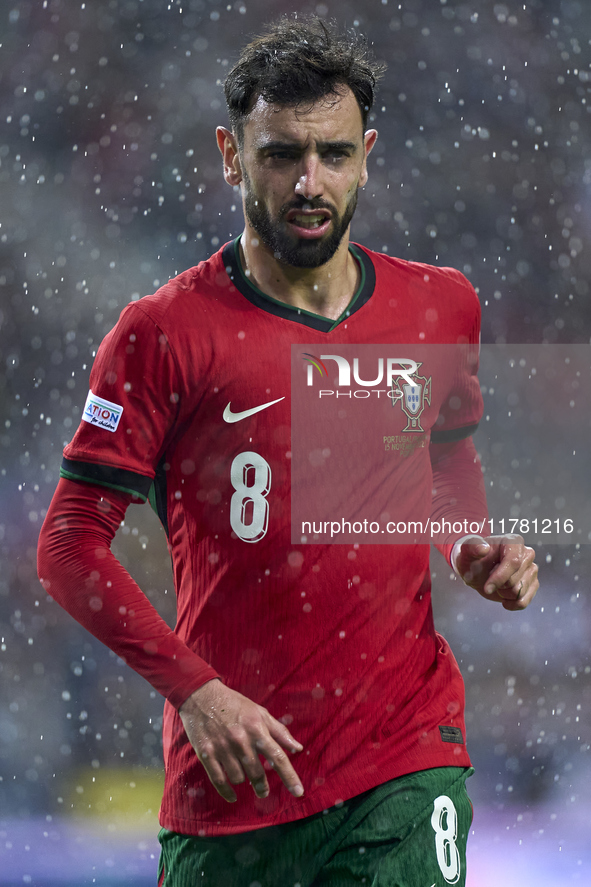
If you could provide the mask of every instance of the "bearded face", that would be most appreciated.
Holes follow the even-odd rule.
[[[357,203],[358,189],[367,182],[367,158],[377,135],[374,129],[364,133],[361,111],[351,90],[343,88],[336,97],[331,95],[307,106],[279,106],[268,103],[260,96],[243,127],[241,144],[237,146],[234,134],[230,139],[219,138],[225,159],[227,182],[240,185],[247,226],[263,248],[278,262],[288,267],[313,269],[326,264],[333,258],[346,238]]]
[[[276,259],[283,264],[301,268],[313,268],[321,266],[330,260],[337,250],[350,224],[357,205],[357,188],[353,192],[341,215],[334,205],[323,199],[296,199],[282,205],[277,212],[273,215],[262,197],[257,197],[247,174],[243,172],[244,180],[244,210],[249,223],[265,246],[272,251]],[[290,217],[297,219],[300,226],[309,227],[310,232],[321,226],[327,217],[326,213],[330,213],[328,230],[320,236],[308,238],[298,237],[297,231],[289,220]]]

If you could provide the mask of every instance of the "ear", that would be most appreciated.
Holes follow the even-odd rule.
[[[229,130],[224,127],[220,126],[216,130],[216,137],[219,150],[222,155],[224,167],[224,177],[226,182],[232,186],[241,184],[242,178],[242,173],[238,147],[235,135]]]
[[[367,158],[374,146],[378,135],[377,130],[368,130],[364,136],[364,146],[365,154],[358,187],[364,187],[368,180],[367,162]]]

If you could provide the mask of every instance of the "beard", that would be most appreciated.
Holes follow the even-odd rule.
[[[280,209],[276,221],[272,218],[266,206],[253,195],[250,181],[244,176],[245,191],[244,206],[245,214],[250,224],[264,245],[273,252],[275,258],[283,264],[300,268],[313,268],[321,266],[330,260],[336,252],[350,224],[357,205],[358,191],[354,191],[341,217],[332,205],[321,199],[307,200],[303,198],[283,205]],[[311,209],[328,209],[331,214],[331,225],[327,234],[318,240],[299,239],[289,231],[289,223],[284,221],[287,213],[291,210],[304,208]]]

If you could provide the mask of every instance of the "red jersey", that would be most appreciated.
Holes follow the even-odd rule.
[[[166,780],[160,821],[165,828],[188,834],[222,834],[249,830],[311,815],[395,777],[430,767],[467,765],[461,674],[445,640],[435,633],[430,605],[429,545],[292,544],[290,504],[291,346],[305,344],[308,355],[335,354],[340,346],[373,344],[478,343],[480,312],[475,291],[459,272],[399,260],[351,246],[361,271],[361,285],[346,312],[336,321],[293,308],[263,295],[243,276],[236,241],[150,295],[129,305],[100,348],[91,375],[91,390],[79,429],[65,451],[62,476],[151,497],[165,527],[171,551],[178,606],[177,636],[188,656],[159,664],[156,681],[148,647],[129,662],[165,694],[164,745]],[[297,800],[271,775],[271,795],[258,800],[248,784],[236,787],[239,802],[230,806],[214,790],[187,739],[177,709],[191,692],[216,673],[231,687],[260,704],[285,723],[306,749],[293,761],[307,793]],[[441,374],[441,385],[433,377],[420,429],[427,443],[460,439],[474,431],[483,409],[474,366]],[[429,507],[432,478],[428,447],[412,451],[414,484]],[[400,496],[400,475],[409,461],[404,448],[389,453],[390,467],[383,480]],[[414,408],[411,391],[396,434],[404,434]]]

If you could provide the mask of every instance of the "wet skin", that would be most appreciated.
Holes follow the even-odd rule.
[[[273,106],[261,99],[257,101],[244,127],[243,144],[239,147],[234,135],[221,126],[217,132],[218,143],[224,159],[224,173],[227,183],[241,187],[245,220],[242,248],[245,267],[259,287],[269,295],[293,305],[330,317],[338,317],[346,307],[355,291],[358,281],[358,267],[348,251],[350,222],[356,206],[358,189],[367,183],[367,157],[378,137],[375,129],[364,133],[361,112],[352,92],[343,87],[341,95],[328,97],[310,106]]]

